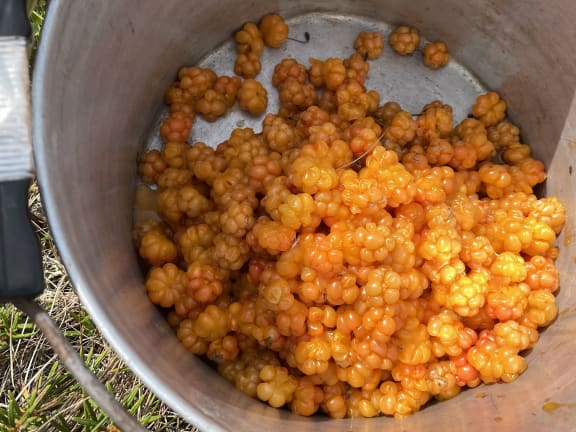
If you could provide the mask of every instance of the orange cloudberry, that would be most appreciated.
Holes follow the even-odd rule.
[[[346,68],[342,59],[338,58],[329,58],[323,62],[322,72],[323,78],[326,87],[330,90],[336,90],[344,81],[346,77]]]
[[[146,183],[155,183],[159,175],[167,168],[167,164],[162,157],[160,152],[157,150],[152,150],[145,153],[141,156],[139,161],[138,172],[142,180]]]
[[[155,218],[153,219],[137,219],[134,225],[132,232],[132,237],[136,246],[139,248],[141,243],[142,238],[149,232],[153,231],[157,231],[166,236],[167,237],[171,237],[171,233],[167,226]]]
[[[559,288],[559,272],[553,261],[551,259],[540,256],[533,256],[525,265],[526,273],[525,282],[529,285],[532,290],[547,290],[553,293]]]
[[[176,188],[176,189],[192,183],[192,173],[187,169],[181,169],[169,167],[163,173],[159,175],[156,182],[160,189]]]
[[[464,353],[459,356],[452,357],[449,362],[451,371],[455,372],[456,381],[459,386],[466,386],[473,388],[479,385],[481,381],[478,370],[473,366],[472,366],[467,357],[468,353]]]
[[[263,16],[259,23],[259,29],[262,35],[265,44],[273,48],[278,48],[284,43],[288,35],[289,30],[287,25],[281,16],[274,14]]]
[[[502,100],[499,94],[495,92],[488,92],[477,97],[476,102],[472,109],[472,114],[486,126],[492,126],[497,124],[504,119],[506,111],[506,102]]]
[[[264,41],[262,40],[262,36],[257,26],[254,23],[248,22],[243,25],[243,26],[235,35],[235,39],[237,43],[237,53],[244,53],[251,52],[260,55],[264,48]]]
[[[239,102],[240,108],[248,112],[253,115],[260,115],[265,111],[267,104],[267,92],[261,83],[253,79],[245,79],[243,82],[238,92],[237,97]]]
[[[238,270],[247,262],[249,254],[249,247],[242,239],[223,233],[219,233],[214,237],[212,251],[213,259],[221,268],[229,270]]]
[[[360,294],[360,289],[357,284],[355,276],[345,271],[343,274],[331,279],[326,286],[326,302],[330,305],[352,304],[357,300]]]
[[[282,118],[268,113],[263,121],[263,136],[266,143],[271,150],[282,153],[289,149],[296,146],[298,142],[298,138],[294,129]]]
[[[214,237],[216,233],[212,227],[206,224],[197,224],[189,227],[182,233],[178,236],[178,245],[186,263],[191,264],[196,261],[207,262],[211,261],[208,250],[212,244]]]
[[[410,365],[398,362],[391,371],[392,378],[401,384],[403,388],[422,391],[428,391],[428,385],[426,380],[427,370],[426,366],[422,365]]]
[[[499,278],[499,280],[506,284],[513,282],[520,282],[524,280],[527,274],[524,260],[521,256],[511,252],[504,252],[497,255],[490,267],[491,274]]]
[[[460,355],[476,342],[477,338],[477,334],[474,330],[464,326],[459,317],[455,312],[444,308],[440,313],[431,317],[427,325],[427,329],[432,341],[432,349],[434,354],[438,359],[445,355],[454,356]]]
[[[308,341],[300,341],[296,347],[295,356],[297,366],[300,371],[307,375],[319,374],[324,372],[328,367],[328,362],[331,357],[331,351],[330,342],[325,338],[319,337],[313,338]]]
[[[175,265],[171,263],[167,263],[162,267],[156,267],[151,270],[146,280],[146,288],[148,296],[152,302],[163,307],[172,307],[184,293],[186,288],[187,282],[186,273],[181,270]]]
[[[472,144],[464,141],[457,141],[453,146],[453,154],[452,158],[449,162],[450,166],[459,171],[466,170],[474,168],[478,160],[478,156],[477,152],[475,148]]]
[[[539,335],[537,330],[531,327],[522,325],[517,322],[512,320],[498,323],[494,326],[493,331],[495,340],[500,346],[504,346],[504,345],[512,347],[520,351],[533,347],[536,343],[538,341]]]
[[[304,251],[302,259],[305,266],[326,275],[330,274],[335,275],[339,273],[343,267],[343,252],[334,246],[333,237],[318,233],[316,234],[305,234],[300,237],[301,246]]]
[[[317,100],[317,95],[315,89],[311,84],[307,83],[304,84],[294,79],[289,78],[281,83],[279,89],[279,99],[282,107],[289,111],[301,111],[315,104]]]
[[[385,381],[380,385],[379,390],[382,395],[379,401],[379,407],[381,412],[386,415],[392,415],[397,418],[402,418],[415,412],[430,399],[430,393],[416,390],[403,389],[401,385],[393,381]]]
[[[387,125],[391,122],[393,118],[398,112],[402,111],[402,109],[398,103],[393,101],[388,101],[378,108],[375,114],[375,118],[376,118],[380,121],[382,125]]]
[[[528,296],[530,292],[530,287],[524,283],[502,286],[498,282],[490,284],[485,296],[486,302],[486,311],[489,316],[502,321],[519,319],[524,312],[528,304]]]
[[[216,79],[213,85],[212,89],[223,96],[228,108],[232,107],[236,99],[236,96],[241,84],[241,78],[234,76],[221,76]]]
[[[437,361],[430,364],[427,370],[426,378],[428,391],[438,400],[448,400],[458,395],[462,388],[458,385],[456,375],[450,366],[452,364],[448,361]]]
[[[179,87],[189,93],[192,99],[195,100],[199,99],[213,84],[216,79],[216,74],[211,69],[195,67],[183,67],[178,71]]]
[[[235,203],[226,209],[220,214],[219,221],[222,232],[237,237],[243,237],[248,232],[255,222],[253,208],[249,203],[243,202]]]
[[[499,165],[489,162],[482,164],[479,169],[478,172],[480,180],[485,184],[486,192],[489,198],[498,199],[502,197],[504,189],[511,185],[512,181],[512,177],[507,167],[503,165]]]
[[[253,52],[247,52],[238,54],[234,66],[234,73],[243,77],[247,79],[252,79],[257,76],[261,69],[261,63],[259,55]]]
[[[417,135],[424,137],[430,141],[434,138],[444,138],[448,137],[452,130],[452,108],[443,104],[439,106],[432,106],[426,109],[418,116],[417,121],[418,126]]]
[[[458,137],[463,140],[473,135],[480,134],[486,134],[486,128],[484,124],[480,121],[474,118],[466,118],[459,123],[455,128],[453,132]]]
[[[186,167],[187,160],[186,156],[187,152],[190,147],[187,143],[170,141],[164,144],[162,151],[162,158],[166,163],[169,167],[176,168],[182,168]]]
[[[459,255],[461,247],[460,237],[456,229],[448,225],[440,226],[426,230],[423,233],[421,241],[418,247],[418,252],[421,257],[428,260],[435,260],[441,262],[447,262],[452,258]]]
[[[370,59],[375,59],[380,57],[383,47],[383,39],[381,33],[377,32],[360,32],[357,37],[354,44],[355,49],[360,55],[365,56]]]
[[[379,94],[373,91],[366,92],[363,86],[355,80],[348,80],[337,88],[336,94],[338,109],[338,114],[345,119],[350,121],[363,118],[368,113],[374,112],[378,109]]]
[[[414,28],[407,26],[399,26],[390,34],[389,39],[389,43],[392,49],[397,53],[401,55],[407,55],[413,53],[417,49],[420,42],[420,38],[418,30]]]
[[[431,359],[432,353],[431,351],[432,347],[431,341],[425,325],[419,322],[416,317],[409,317],[406,321],[403,327],[397,330],[393,338],[398,347],[398,360],[404,363],[411,365],[425,364]]]
[[[528,296],[528,304],[520,321],[522,324],[536,328],[539,327],[545,327],[552,323],[557,316],[558,312],[558,308],[556,303],[556,299],[553,294],[546,290],[537,290],[529,292]]]
[[[291,292],[291,284],[287,281],[279,277],[275,274],[269,280],[264,272],[259,289],[261,295],[270,305],[270,309],[276,309],[280,311],[292,310],[295,302],[294,297]],[[280,324],[278,330],[281,334],[290,335],[290,332],[285,330]],[[304,321],[304,317],[300,317],[300,322]]]
[[[168,115],[163,121],[160,127],[160,133],[163,139],[167,141],[176,141],[183,142],[188,139],[193,123],[193,118],[190,117],[181,112],[176,112]]]
[[[185,348],[194,354],[201,355],[205,354],[208,350],[209,344],[207,340],[199,336],[195,329],[195,323],[189,319],[185,319],[181,321],[177,330],[177,336],[180,341]]]
[[[176,261],[177,253],[176,245],[160,231],[156,230],[152,230],[143,235],[141,240],[138,254],[153,266],[158,266],[168,262]]]
[[[302,377],[298,379],[298,385],[294,393],[293,398],[290,404],[290,409],[297,414],[305,416],[312,416],[319,408],[321,403],[324,399],[324,393],[322,389],[319,385],[315,385],[313,379],[306,377]]]
[[[330,163],[329,159],[318,159],[306,156],[301,156],[294,160],[289,177],[292,184],[304,192],[309,194],[313,194],[322,191],[329,191],[335,188],[338,184],[338,176],[336,171]]]
[[[350,80],[354,80],[363,85],[369,73],[370,64],[366,61],[364,56],[356,52],[346,59],[345,59],[344,63],[346,67],[346,78]]]
[[[426,171],[430,168],[424,148],[420,145],[412,145],[404,154],[402,158],[402,163],[406,168],[409,172],[416,174],[417,172],[421,172]]]
[[[462,261],[469,267],[473,269],[483,267],[487,267],[491,265],[496,254],[488,238],[482,236],[478,236],[471,232],[466,231],[461,233],[462,245],[462,249],[459,256]]]
[[[265,190],[267,184],[271,182],[282,173],[281,160],[281,155],[275,151],[268,154],[259,154],[254,157],[247,168],[248,174],[250,178],[250,183],[258,193]]]
[[[445,43],[441,41],[436,41],[436,42],[425,44],[423,51],[423,58],[424,64],[428,67],[432,69],[438,69],[445,66],[449,62],[450,58],[450,54],[448,52],[447,47]]]
[[[280,334],[287,336],[304,336],[306,332],[306,320],[308,313],[308,307],[298,300],[293,300],[288,308],[282,309],[276,314],[275,323]],[[289,283],[287,287],[289,292],[290,290]],[[292,366],[296,367],[296,363]]]
[[[417,127],[417,122],[413,119],[411,114],[405,111],[398,111],[392,118],[389,125],[385,130],[385,138],[389,139],[403,146],[414,139]]]
[[[502,159],[509,164],[514,165],[531,156],[531,149],[528,145],[519,143],[513,143],[502,152]]]
[[[312,213],[314,209],[314,201],[310,194],[306,193],[302,193],[298,194],[292,194],[286,197],[286,201],[281,204],[278,207],[279,214],[282,224],[293,229],[297,229],[304,225],[305,226],[312,223]]]
[[[301,135],[305,137],[309,137],[311,132],[310,128],[314,126],[320,126],[326,123],[330,122],[330,117],[329,113],[318,106],[314,105],[309,107],[300,114],[296,127],[298,131]]]
[[[547,224],[557,235],[561,232],[566,220],[566,209],[556,196],[542,198],[533,203],[532,208],[529,214],[532,217]]]
[[[299,63],[295,59],[289,58],[285,58],[279,63],[275,66],[274,71],[272,78],[272,82],[274,86],[278,87],[285,82],[290,79],[295,81],[301,84],[305,84],[308,80],[307,73],[305,66]]]
[[[308,70],[308,78],[310,82],[317,88],[325,86],[324,75],[324,62],[320,60],[313,58],[308,59],[310,63],[310,67]]]
[[[229,332],[229,321],[227,311],[213,304],[211,304],[206,307],[204,311],[199,314],[193,325],[195,331],[198,336],[208,341],[214,341],[223,337]]]
[[[512,145],[520,142],[520,131],[518,127],[511,123],[507,121],[502,121],[497,124],[488,128],[487,132],[488,134],[488,138],[499,148],[507,148]]]
[[[308,332],[311,336],[316,337],[323,336],[326,329],[332,329],[336,327],[336,311],[332,306],[326,305],[322,307],[311,306],[308,311],[307,324]]]
[[[381,297],[387,304],[396,304],[400,298],[400,290],[402,283],[401,275],[388,268],[384,267],[378,267],[368,273],[368,280],[365,286],[366,294],[373,297]]]
[[[283,176],[279,176],[266,186],[265,194],[261,201],[262,205],[273,220],[280,220],[279,206],[286,201],[291,194],[290,188],[289,190],[287,177]]]
[[[209,346],[206,354],[207,358],[213,361],[218,364],[227,361],[234,360],[238,356],[239,352],[238,344],[237,339],[235,335],[228,335],[220,339],[211,342]]]
[[[512,382],[521,374],[526,370],[527,365],[525,359],[518,355],[518,350],[513,347],[506,345],[499,345],[496,341],[495,335],[489,330],[484,330],[480,335],[477,344],[470,349],[467,354],[468,360],[472,366],[478,370],[480,377],[484,383],[492,383],[500,381],[507,382]]]
[[[458,280],[450,287],[446,302],[447,307],[463,317],[469,317],[477,314],[485,303],[488,289],[487,277],[486,272],[480,270],[476,271],[475,270],[470,272],[467,276],[462,277]]]
[[[378,369],[373,369],[361,363],[356,363],[351,366],[344,368],[340,366],[337,370],[337,375],[340,381],[346,382],[352,387],[370,391],[378,387],[382,377],[382,370]]]
[[[195,103],[192,101],[186,103],[182,102],[177,102],[169,104],[169,109],[170,113],[181,112],[190,117],[194,117],[195,113]]]
[[[274,407],[280,407],[291,401],[294,394],[298,386],[298,380],[290,374],[286,368],[278,366],[267,365],[261,370],[259,375],[262,382],[257,386],[257,395],[259,399],[264,401]]]
[[[207,184],[212,185],[214,178],[226,169],[227,162],[222,156],[216,155],[214,149],[201,142],[197,142],[188,148],[186,155],[187,166],[199,180],[206,182]]]
[[[555,241],[555,234],[553,229],[543,221],[538,220],[531,216],[528,216],[525,221],[525,227],[531,234],[531,242],[523,248],[523,252],[530,256],[543,255],[551,249],[552,249]]]
[[[235,129],[228,140],[218,145],[215,153],[221,156],[227,161],[227,165],[230,170],[228,174],[234,173],[234,176],[239,178],[234,183],[246,180],[244,174],[233,170],[238,168],[245,169],[252,161],[254,157],[270,153],[261,135],[255,135],[251,129],[248,128],[244,130],[240,129]],[[213,184],[213,188],[217,187]]]
[[[164,100],[167,105],[172,106],[176,105],[181,106],[187,105],[191,107],[193,112],[193,105],[196,99],[188,90],[181,88],[178,81],[176,81],[170,85],[166,91],[164,96]]]
[[[210,209],[211,205],[210,201],[205,197],[192,185],[186,185],[178,189],[178,207],[180,211],[190,218],[193,218],[198,216]]]
[[[186,274],[188,279],[187,290],[188,295],[192,296],[197,303],[208,303],[213,302],[223,293],[223,275],[213,266],[196,261],[188,266]]]
[[[295,230],[285,226],[278,222],[267,218],[263,216],[259,218],[252,228],[247,237],[247,243],[256,245],[261,248],[265,249],[269,254],[276,255],[289,249],[292,245],[296,237],[296,233]]]
[[[382,132],[382,127],[378,123],[376,119],[372,117],[366,117],[354,121],[343,131],[342,138],[343,140],[350,141],[357,137],[365,129],[369,129],[373,131],[376,136],[381,136]]]
[[[229,102],[225,95],[210,88],[197,103],[196,106],[196,111],[209,121],[215,121],[226,113],[229,107]]]

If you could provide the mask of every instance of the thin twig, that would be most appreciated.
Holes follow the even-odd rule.
[[[355,164],[371,153],[379,144],[382,144],[381,140],[385,134],[381,134],[377,139],[368,149],[353,160],[350,162],[345,164],[335,169],[339,170],[347,168],[354,165]]]
[[[310,35],[309,32],[305,32],[304,35],[304,40],[300,40],[295,38],[289,37],[287,37],[287,39],[301,44],[305,44],[309,43],[310,39]]]

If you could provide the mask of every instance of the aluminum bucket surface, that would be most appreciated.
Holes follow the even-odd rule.
[[[576,42],[576,3],[571,0],[553,0],[545,3],[533,0],[417,1],[385,0],[254,1],[249,3],[227,0],[217,2],[130,0],[103,3],[97,0],[74,1],[52,0],[36,65],[33,94],[35,151],[38,175],[49,220],[62,257],[82,301],[109,342],[146,384],[188,421],[205,430],[273,430],[290,427],[299,431],[340,430],[368,431],[385,429],[393,431],[462,430],[570,430],[576,422],[576,411],[562,404],[576,401],[574,356],[576,351],[571,335],[576,329],[576,296],[573,292],[575,247],[573,243],[576,188],[572,167],[576,145],[576,56],[569,55]],[[306,13],[329,14],[341,17],[369,17],[368,23],[410,24],[418,28],[426,39],[446,41],[454,58],[474,73],[486,87],[503,93],[514,121],[522,127],[524,139],[548,166],[547,194],[558,195],[567,208],[568,222],[559,241],[562,248],[558,263],[561,273],[561,288],[558,298],[560,315],[528,356],[529,369],[513,384],[484,386],[464,393],[451,401],[435,404],[402,421],[387,418],[331,420],[321,417],[310,419],[275,410],[243,395],[182,347],[163,318],[146,297],[130,234],[136,175],[136,155],[147,142],[165,90],[180,66],[195,64],[217,48],[245,21],[255,20],[272,10],[306,23]],[[460,87],[464,99],[480,89],[472,77],[467,86]],[[552,414],[541,408],[550,400],[561,404]],[[463,78],[465,71],[455,71],[454,80]]]

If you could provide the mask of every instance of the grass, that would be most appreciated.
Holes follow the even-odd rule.
[[[118,431],[107,416],[84,392],[62,365],[40,332],[24,314],[10,304],[0,305],[0,432],[54,431],[75,432]],[[56,322],[83,359],[85,363],[117,398],[127,410],[137,418],[141,424],[153,431],[196,431],[194,427],[185,423],[172,411],[151,393],[114,353],[104,340],[77,297],[59,257],[48,227],[41,203],[38,187],[35,183],[30,189],[29,204],[32,222],[41,242],[46,287],[45,292],[38,300]],[[28,1],[33,34],[33,46],[36,48],[46,8],[46,0]]]

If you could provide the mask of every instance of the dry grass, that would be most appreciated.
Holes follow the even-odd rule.
[[[43,337],[27,317],[11,305],[0,306],[0,431],[106,431],[111,424],[108,418],[84,392],[62,366]],[[30,199],[31,219],[41,241],[46,285],[46,290],[39,300],[83,358],[86,364],[128,410],[139,419],[142,424],[154,431],[194,431],[193,427],[185,423],[173,412],[156,398],[110,349],[81,305],[60,261],[43,213],[36,184],[31,188]]]

